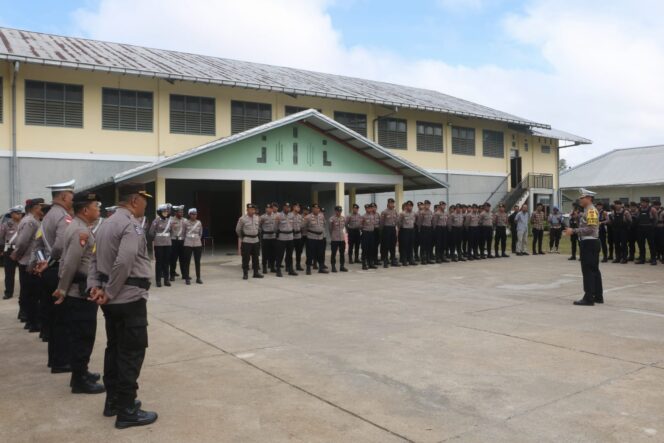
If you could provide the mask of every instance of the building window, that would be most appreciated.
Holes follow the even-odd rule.
[[[106,88],[102,88],[102,129],[111,130],[149,132],[153,131],[153,92]]]
[[[504,158],[504,135],[502,132],[489,130],[483,130],[483,156],[488,157],[500,158]]]
[[[609,210],[608,209],[610,206],[610,199],[608,198],[599,198],[595,197],[593,200],[594,204],[602,203],[605,209]]]
[[[623,204],[624,205],[628,205],[629,203],[629,198],[623,197],[622,197],[617,200],[620,200]]]
[[[454,154],[475,156],[475,128],[468,128],[453,126],[452,129],[452,153]]]
[[[26,80],[25,85],[25,120],[27,125],[39,125],[78,128],[83,128],[83,86],[77,85]]]
[[[285,116],[288,116],[310,109],[309,107],[289,106],[285,106]],[[316,111],[320,113],[322,112],[321,109],[316,108]]]
[[[407,149],[407,120],[391,118],[383,118],[378,121],[378,128],[379,132],[378,139],[379,144],[385,147],[393,149]]]
[[[170,94],[170,132],[176,134],[215,135],[215,99],[211,98],[191,96],[187,96]]]
[[[659,196],[651,196],[649,197],[641,197],[641,199],[646,198],[648,198],[651,205],[654,201],[660,201],[660,200]]]
[[[360,114],[344,112],[334,111],[334,119],[338,122],[352,130],[365,137],[367,136],[367,116],[364,114]]]
[[[261,125],[271,122],[272,118],[271,104],[257,103],[249,102],[231,101],[231,133],[234,134],[240,133]]]
[[[547,145],[542,145],[541,148],[541,152],[544,154],[550,154],[551,152],[551,146]]]
[[[417,151],[439,152],[443,152],[443,129],[441,124],[422,122],[417,122]]]
[[[0,123],[4,122],[3,121],[3,94],[4,92],[2,79],[0,76]]]

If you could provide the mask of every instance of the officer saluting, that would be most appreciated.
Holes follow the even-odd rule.
[[[260,245],[259,241],[260,225],[259,217],[255,214],[256,206],[249,202],[246,206],[247,210],[246,214],[239,218],[236,227],[236,233],[241,242],[240,251],[241,249],[243,276],[244,281],[248,279],[249,262],[250,258],[252,262],[253,274],[253,278],[263,278],[259,271],[259,251]]]
[[[140,402],[136,400],[137,382],[143,363],[148,342],[147,301],[150,284],[151,267],[147,247],[146,235],[139,219],[144,214],[148,199],[153,197],[147,193],[143,185],[135,183],[126,183],[119,187],[120,202],[116,213],[101,226],[96,235],[96,251],[91,258],[87,281],[91,300],[102,306],[106,324],[107,341],[104,365],[104,382],[107,392],[104,415],[108,417],[117,415],[115,427],[119,429],[150,424],[157,420],[157,413],[140,410]]]
[[[575,305],[588,306],[592,306],[596,303],[603,303],[603,294],[601,274],[599,268],[599,260],[600,244],[598,239],[599,235],[599,215],[598,211],[593,204],[593,197],[595,193],[582,188],[580,190],[579,204],[584,208],[584,212],[580,219],[578,228],[565,228],[565,235],[569,235],[578,234],[580,242],[580,258],[583,277],[584,295],[583,299],[574,302]]]

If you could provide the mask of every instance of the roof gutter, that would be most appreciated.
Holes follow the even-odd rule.
[[[15,61],[12,66],[11,85],[11,118],[12,122],[11,135],[11,146],[10,171],[10,206],[16,206],[18,199],[19,176],[18,171],[17,146],[17,134],[16,111],[16,78],[18,74],[20,65],[18,61]]]

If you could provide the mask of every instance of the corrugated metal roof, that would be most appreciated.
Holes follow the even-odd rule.
[[[602,187],[636,185],[657,185],[664,184],[664,145],[619,149],[611,151],[565,171],[560,174],[560,188],[565,189],[584,187],[592,190],[592,187]]]
[[[367,155],[403,176],[404,190],[447,188],[448,184],[420,167],[394,154],[387,149],[313,109],[309,109],[265,124],[240,133],[229,136],[176,154],[166,158],[131,169],[115,175],[111,180],[117,183],[128,180],[195,156],[230,145],[239,141],[292,123],[299,122],[322,132],[327,136],[347,145],[363,154]],[[380,190],[380,187],[373,187],[370,183],[362,192],[369,192],[373,189]]]
[[[552,129],[533,128],[531,132],[534,135],[543,137],[552,138],[559,140],[574,142],[576,144],[590,144],[593,142],[586,138],[582,137],[563,131],[551,128]]]
[[[356,78],[242,61],[115,43],[47,34],[0,27],[0,59],[19,61],[105,72],[115,72],[175,80],[182,80],[280,92],[299,95],[324,97],[445,113],[462,116],[481,118],[549,129],[550,125],[532,121],[468,101],[430,90]]]

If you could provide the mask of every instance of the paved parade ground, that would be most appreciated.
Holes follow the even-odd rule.
[[[72,395],[68,389],[69,374],[51,375],[46,368],[46,346],[16,320],[16,298],[0,303],[0,424],[3,442],[42,441],[266,442],[297,441],[305,442],[478,441],[614,442],[664,441],[664,267],[602,264],[606,304],[593,307],[573,307],[571,301],[580,298],[580,266],[562,254],[370,271],[351,265],[351,273],[242,280],[237,256],[215,256],[203,266],[204,285],[186,286],[178,280],[172,288],[154,288],[148,305],[150,343],[138,390],[145,409],[159,412],[159,420],[153,425],[121,431],[113,427],[114,419],[102,417],[104,395]],[[101,312],[91,370],[102,371],[105,337]]]

